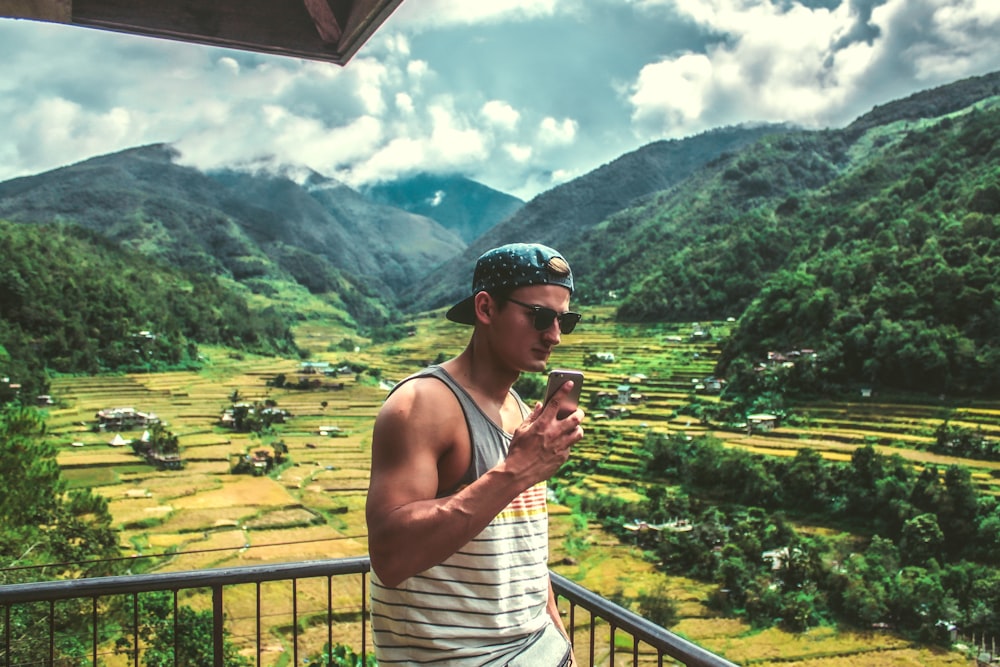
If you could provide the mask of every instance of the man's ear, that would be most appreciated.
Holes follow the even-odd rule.
[[[474,316],[477,321],[487,325],[496,312],[496,302],[487,292],[481,291],[475,295],[473,304],[474,312]]]

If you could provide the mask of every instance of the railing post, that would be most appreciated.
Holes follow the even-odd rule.
[[[212,587],[213,595],[213,663],[214,667],[223,667],[224,648],[223,597],[223,588],[221,584],[217,584]]]
[[[55,601],[49,601],[49,664],[54,664],[55,660]]]
[[[99,636],[98,627],[98,597],[94,596],[92,599],[92,667],[97,667],[98,663],[97,659],[98,653],[98,640]]]
[[[362,598],[361,603],[362,607],[361,622],[361,636],[362,658],[362,666],[367,665],[367,637],[368,615],[368,600],[367,585],[368,579],[367,574],[363,572],[361,575],[361,582]]]

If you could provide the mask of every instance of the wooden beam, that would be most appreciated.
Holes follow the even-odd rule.
[[[0,0],[0,16],[4,17],[21,18],[36,20],[66,23],[71,22],[72,10],[72,0]]]
[[[350,4],[350,14],[345,24],[344,31],[339,48],[345,60],[349,60],[356,52],[387,19],[404,0],[353,0]]]
[[[306,8],[314,23],[321,39],[324,43],[331,44],[336,44],[340,38],[342,33],[342,29],[333,12],[327,0],[303,0]]]

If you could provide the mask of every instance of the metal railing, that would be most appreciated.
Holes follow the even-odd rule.
[[[111,653],[125,653],[139,667],[144,642],[148,642],[138,610],[140,595],[161,591],[172,592],[174,656],[181,629],[177,624],[181,593],[211,609],[211,641],[215,667],[222,667],[227,640],[242,646],[244,656],[255,656],[258,667],[269,663],[263,646],[274,639],[274,625],[282,627],[282,652],[289,651],[295,666],[322,645],[351,644],[364,660],[370,651],[367,618],[367,557],[360,557],[255,566],[29,583],[0,586],[0,621],[3,625],[0,667],[76,665],[58,651],[56,603],[69,601],[90,602],[89,628],[76,627],[73,643],[79,654],[83,645],[91,666],[96,667]],[[674,661],[693,667],[735,667],[730,662],[553,572],[552,583],[561,606],[568,604],[566,624],[580,665],[659,665]],[[48,617],[35,626],[48,631],[48,638],[33,636],[36,655],[15,657],[18,639],[12,629],[12,615],[21,605],[40,605]],[[118,613],[120,637],[114,642],[100,629],[101,617],[108,614],[107,600],[118,596],[131,602],[130,613]],[[271,619],[267,628],[263,617],[275,617],[274,590],[266,601],[261,587],[283,582],[291,587],[289,593],[279,593],[288,621]],[[253,615],[237,618],[249,605],[246,587],[252,587],[255,601]],[[233,631],[236,620],[243,620],[242,631]],[[355,589],[351,576],[359,580]],[[335,578],[340,587],[335,595]]]

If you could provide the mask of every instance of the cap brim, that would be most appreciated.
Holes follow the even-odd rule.
[[[474,301],[475,297],[473,295],[456,304],[447,311],[446,318],[451,321],[462,324],[471,325],[475,323]]]

